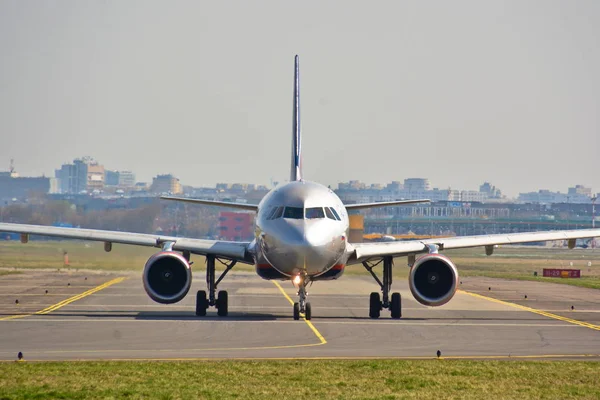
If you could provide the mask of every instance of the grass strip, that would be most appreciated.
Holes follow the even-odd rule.
[[[4,271],[0,270],[0,276],[10,275],[19,274],[22,272],[18,271]]]
[[[73,399],[124,398],[133,399],[172,399],[205,398],[216,399],[333,398],[342,399],[457,398],[470,399],[497,398],[596,399],[600,397],[600,363],[588,361],[472,361],[442,360],[365,360],[255,361],[97,362],[0,363],[0,399],[35,399],[40,398]]]

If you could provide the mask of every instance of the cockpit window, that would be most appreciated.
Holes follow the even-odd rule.
[[[285,207],[285,210],[283,214],[283,218],[294,219],[303,219],[304,215],[304,211],[303,208],[293,207]]]
[[[277,210],[278,207],[272,207],[268,212],[266,217],[268,220],[272,219],[272,217]]]
[[[327,217],[328,218],[332,220],[336,220],[336,219],[331,210],[329,207],[325,207],[325,213]]]
[[[341,219],[339,215],[333,207],[330,207],[331,210],[335,217],[338,221],[341,221]]]
[[[280,218],[282,217],[284,207],[276,207],[274,211],[271,214],[268,219],[272,220]]]
[[[306,208],[305,211],[305,218],[308,219],[320,219],[325,218],[325,215],[322,207],[314,207],[312,208]]]

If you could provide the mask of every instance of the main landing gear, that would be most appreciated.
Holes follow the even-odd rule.
[[[392,257],[385,257],[376,263],[372,263],[368,261],[362,262],[363,265],[381,287],[382,295],[382,299],[377,291],[370,294],[369,315],[372,318],[379,318],[381,310],[384,308],[389,309],[391,313],[391,318],[398,319],[402,317],[401,308],[401,298],[400,293],[392,293],[390,299],[390,294],[392,282],[392,277],[393,261]],[[383,263],[383,283],[373,271],[373,268],[382,263]]]
[[[227,274],[232,269],[236,263],[236,261],[225,262],[217,258],[213,255],[206,255],[206,262],[207,266],[206,275],[206,280],[208,288],[208,297],[206,291],[202,290],[197,292],[196,301],[196,316],[206,316],[207,310],[209,306],[213,306],[217,308],[217,316],[228,316],[228,292],[223,290],[217,293],[217,286]],[[226,267],[226,268],[215,282],[216,275],[215,271],[215,260],[217,260]]]
[[[307,294],[306,287],[309,282],[299,276],[294,279],[294,283],[298,285],[298,290],[299,302],[295,302],[293,306],[293,316],[294,320],[300,320],[300,314],[304,314],[304,318],[309,321],[312,317],[311,303],[307,301]]]

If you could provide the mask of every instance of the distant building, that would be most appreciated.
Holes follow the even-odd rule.
[[[46,194],[50,192],[50,178],[44,177],[18,177],[18,174],[9,174],[0,174],[0,199],[5,202],[14,198],[19,199],[27,199],[33,194],[37,193]]]
[[[137,192],[144,192],[149,190],[150,189],[150,185],[148,183],[144,182],[138,182],[134,184],[133,190]]]
[[[119,177],[120,173],[117,171],[110,170],[106,170],[105,173],[105,185],[108,186],[118,186],[119,182]]]
[[[58,181],[58,185],[60,193],[79,193],[86,190],[87,182],[87,164],[80,159],[76,159],[72,164],[63,164],[60,169],[55,170],[55,176]]]
[[[154,178],[151,186],[150,191],[154,193],[162,193],[179,194],[183,193],[182,186],[179,181],[179,179],[170,174],[166,174],[164,175],[158,175]]]
[[[136,177],[134,173],[130,171],[119,171],[118,187],[119,186],[125,188],[131,188],[135,186],[136,182]]]
[[[562,203],[577,204],[587,204],[591,202],[591,189],[577,184],[576,186],[568,189],[568,193],[554,192],[547,190],[540,190],[536,192],[520,193],[517,200],[522,203],[554,204]]]
[[[592,191],[591,188],[588,188],[582,185],[577,185],[574,187],[568,188],[568,195],[571,196],[583,195],[591,199],[592,195]]]
[[[462,190],[460,196],[460,201],[465,202],[483,202],[488,198],[488,194],[484,192],[472,190]]]
[[[219,236],[224,239],[233,241],[251,239],[253,234],[253,221],[254,215],[251,213],[229,212],[221,212],[219,215]]]
[[[404,180],[404,190],[410,191],[411,192],[416,191],[420,191],[431,190],[431,186],[429,180],[425,178],[409,178]]]
[[[84,158],[74,160],[72,164],[63,164],[60,169],[55,170],[55,176],[58,181],[58,185],[60,193],[69,193],[76,194],[84,192],[91,192],[95,190],[103,190],[105,182],[105,173],[104,166],[101,165],[91,157],[82,157]]]
[[[342,182],[338,183],[338,189],[341,190],[359,190],[366,189],[366,184],[361,182],[358,180],[351,180],[348,182]]]
[[[404,188],[404,186],[401,182],[397,181],[392,181],[392,182],[386,185],[385,189],[391,191],[396,191],[400,190]]]
[[[487,194],[487,198],[492,199],[499,199],[503,198],[503,196],[501,190],[492,185],[488,182],[485,182],[480,186],[479,191],[486,194]]]
[[[95,161],[90,158],[87,165],[87,178],[86,189],[88,192],[97,191],[102,191],[104,187],[105,177],[105,171],[104,166]]]

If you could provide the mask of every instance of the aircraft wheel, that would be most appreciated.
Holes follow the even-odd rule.
[[[196,316],[206,316],[207,311],[208,307],[208,301],[206,291],[202,290],[201,290],[197,292],[196,301]]]
[[[391,318],[396,319],[400,319],[402,315],[401,312],[401,297],[400,293],[393,293],[391,297],[391,302],[390,306],[391,314]]]
[[[311,320],[312,314],[311,309],[311,305],[308,301],[305,306],[305,319],[307,320]]]
[[[216,302],[217,312],[218,316],[227,316],[228,314],[228,295],[227,291],[219,291],[218,294]]]
[[[300,316],[300,310],[299,303],[297,302],[295,302],[293,308],[293,316],[294,320],[299,320]]]
[[[369,315],[370,317],[375,319],[380,317],[381,306],[381,302],[379,293],[377,292],[372,292],[370,295]]]

